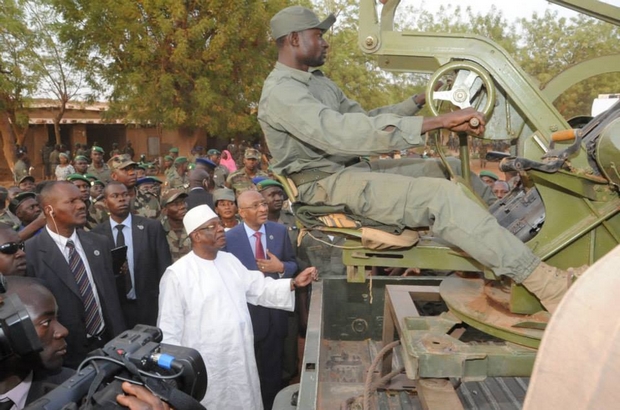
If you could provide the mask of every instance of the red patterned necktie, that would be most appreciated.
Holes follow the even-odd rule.
[[[256,259],[266,259],[266,257],[264,249],[261,241],[261,237],[262,233],[261,232],[257,232],[253,235],[256,239],[255,244],[255,255]]]

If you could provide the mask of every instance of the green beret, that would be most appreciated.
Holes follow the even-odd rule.
[[[496,181],[500,179],[499,178],[497,175],[490,171],[486,170],[482,170],[479,174],[480,178],[481,177],[485,176],[493,179]]]
[[[188,162],[188,160],[186,157],[182,156],[179,156],[181,157],[177,157],[174,161],[175,166],[176,165]]]
[[[84,161],[88,161],[88,160],[85,156],[81,155],[78,155],[74,157],[74,161],[82,160]]]
[[[172,156],[167,155],[165,157],[164,155],[164,160],[168,161],[172,161],[175,159],[171,157]]]
[[[97,146],[93,146],[91,150],[93,152],[105,153],[105,152],[102,147]]]
[[[168,151],[171,153],[177,153],[177,154],[179,153],[179,149],[175,147],[172,148]]]
[[[207,151],[207,155],[211,156],[212,155],[221,155],[221,152],[219,150],[215,149],[210,149]]]
[[[90,185],[90,180],[86,177],[85,176],[78,173],[74,173],[67,176],[66,179],[67,181],[71,181],[80,180],[85,182]]]
[[[256,184],[257,190],[260,192],[268,188],[273,187],[278,187],[283,190],[284,190],[284,188],[282,184],[274,180],[268,179],[264,179]]]
[[[98,185],[102,185],[100,186],[105,187],[105,182],[102,181],[98,179],[96,179],[90,182],[91,186]]]
[[[99,178],[93,174],[89,173],[85,173],[87,174],[84,174],[84,177],[88,178],[90,180],[99,180]]]

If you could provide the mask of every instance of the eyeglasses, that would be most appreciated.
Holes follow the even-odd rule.
[[[268,206],[267,202],[263,202],[265,201],[257,203],[256,203],[246,207],[242,207],[239,209],[250,209],[256,211],[260,209],[261,207],[268,208]]]
[[[220,224],[218,223],[214,223],[202,228],[198,228],[197,231],[200,231],[205,230],[211,232],[216,231],[220,226]]]
[[[8,255],[12,255],[18,252],[18,250],[22,250],[22,252],[25,248],[24,242],[11,242],[0,245],[0,253],[6,254]]]

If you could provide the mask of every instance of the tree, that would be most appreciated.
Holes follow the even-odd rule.
[[[20,2],[13,0],[3,0],[3,6],[0,10],[0,132],[4,156],[10,168],[13,169],[15,158],[15,148],[16,144],[22,145],[28,128],[28,118],[25,108],[26,96],[36,87],[36,78],[28,69],[29,63],[32,59],[32,53],[29,47],[32,33],[28,30]]]
[[[58,107],[53,117],[54,128],[56,144],[61,144],[60,123],[65,113],[68,102],[79,96],[85,84],[85,72],[72,66],[67,49],[60,44],[58,29],[63,26],[58,12],[43,0],[23,1],[27,25],[31,31],[29,45],[32,55],[30,62],[30,71],[37,74],[38,84],[36,93],[38,97],[50,97],[58,102]]]
[[[524,46],[520,48],[517,57],[524,70],[544,84],[567,68],[592,58],[616,54],[620,54],[620,45],[618,41],[620,30],[617,26],[592,18],[558,18],[557,12],[546,11],[543,15],[534,14],[530,19],[520,19]],[[593,99],[600,93],[617,93],[620,89],[620,73],[611,73],[590,78],[574,85],[563,93],[554,103],[556,107],[564,117],[569,118],[579,115],[589,115]]]
[[[206,1],[192,0],[181,2],[177,0],[163,0],[152,2],[133,0],[52,0],[65,21],[62,39],[78,65],[88,69],[94,81],[89,84],[111,102],[108,116],[163,128],[204,129],[208,134],[228,137],[258,133],[259,129],[255,116],[255,110],[263,82],[275,59],[275,49],[268,35],[269,20],[274,13],[286,5],[287,0],[237,2],[221,0]]]

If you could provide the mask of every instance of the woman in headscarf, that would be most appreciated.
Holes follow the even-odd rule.
[[[230,173],[235,172],[237,169],[234,158],[233,158],[231,153],[227,150],[223,150],[221,156],[220,165],[226,166]]]

